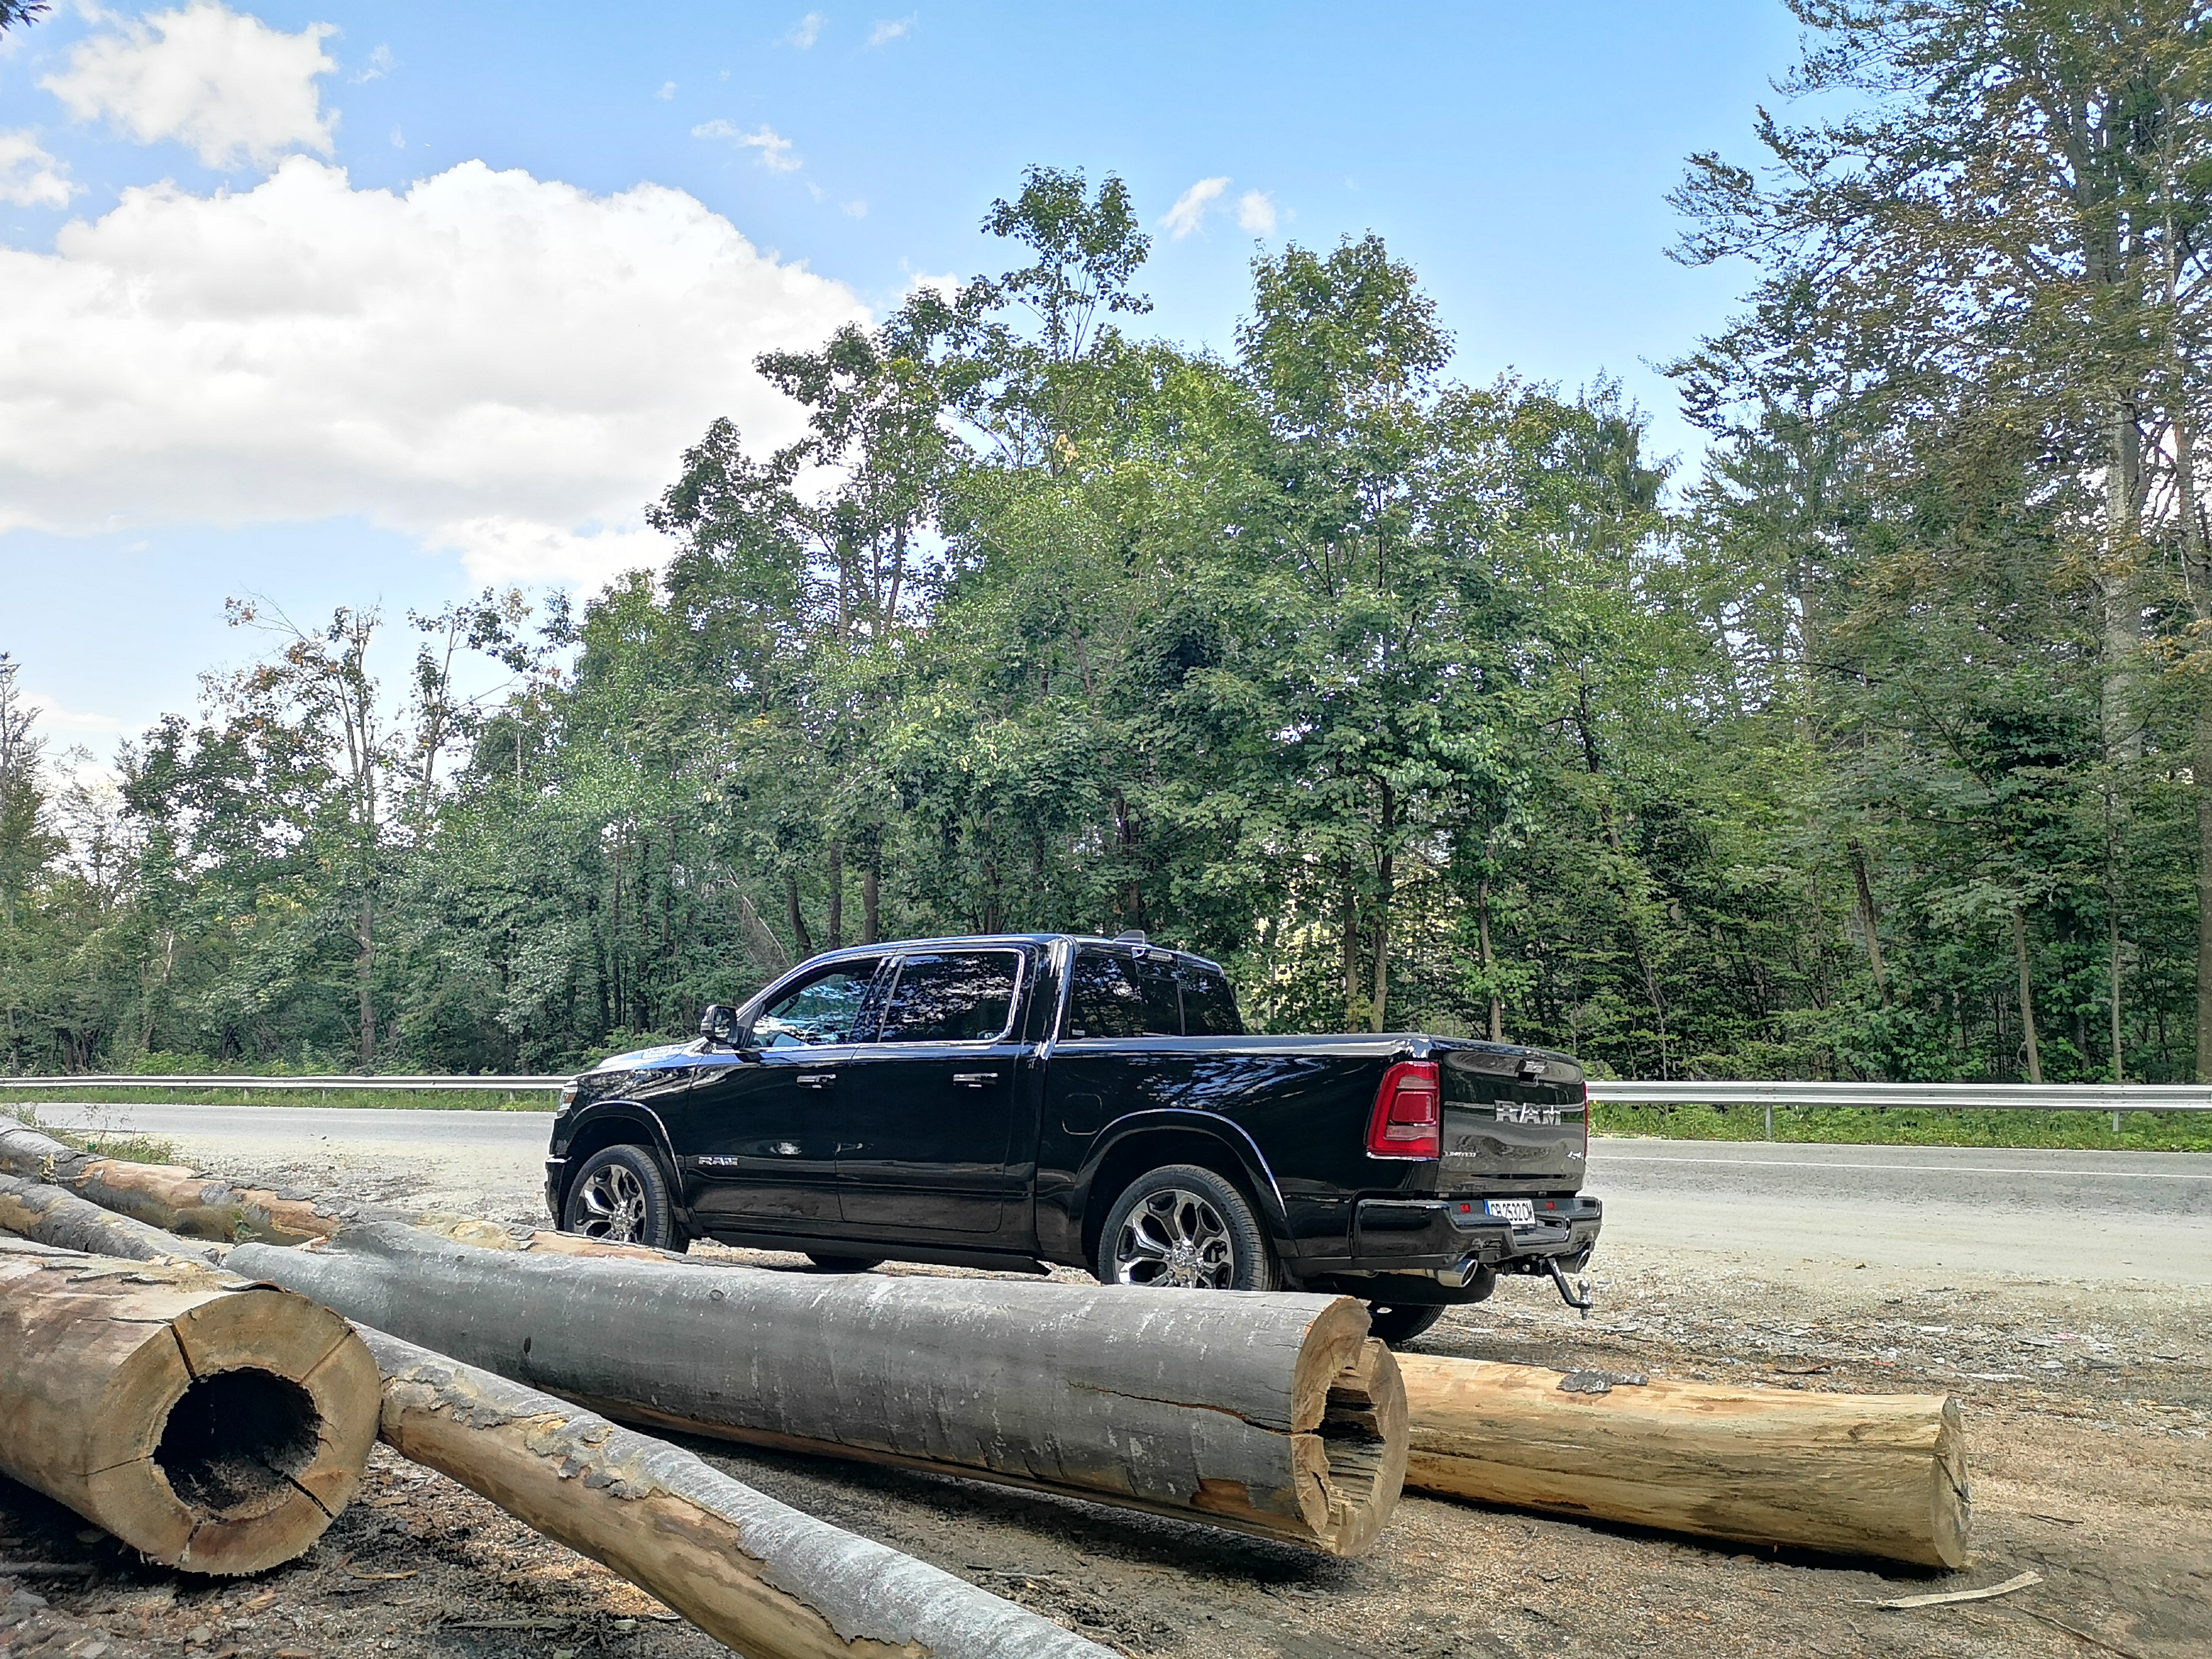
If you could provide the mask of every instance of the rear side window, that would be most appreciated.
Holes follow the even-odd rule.
[[[1241,1036],[1245,1033],[1231,989],[1221,973],[1186,962],[1176,964],[1186,1035],[1193,1036]]]
[[[1073,1038],[1126,1037],[1182,1035],[1184,1029],[1175,975],[1171,964],[1136,959],[1123,952],[1085,948],[1077,954],[1070,1003],[1068,1034]]]
[[[887,1042],[933,1042],[996,1041],[1006,1031],[1017,981],[1018,955],[1011,951],[933,952],[907,956],[900,964],[878,1041]]]

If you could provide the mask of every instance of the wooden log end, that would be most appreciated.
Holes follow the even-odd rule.
[[[88,1476],[100,1521],[119,1538],[166,1565],[220,1577],[254,1573],[294,1559],[313,1544],[354,1495],[378,1425],[381,1382],[374,1358],[343,1319],[305,1298],[271,1286],[228,1289],[178,1314],[169,1323],[170,1341],[146,1343],[118,1373],[106,1405],[128,1454]]]

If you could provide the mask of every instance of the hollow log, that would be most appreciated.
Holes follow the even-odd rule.
[[[362,1334],[384,1374],[382,1437],[405,1457],[454,1478],[550,1538],[605,1564],[729,1646],[756,1659],[850,1659],[855,1653],[988,1659],[1104,1659],[1109,1650],[956,1577],[791,1509],[709,1467],[696,1456],[521,1384],[367,1328]]]
[[[1408,1401],[1410,1448],[1406,1484],[1410,1490],[1717,1538],[1955,1568],[1965,1562],[1971,1520],[1963,1421],[1956,1402],[1941,1395],[1857,1395],[1729,1387],[1653,1378],[1648,1381],[1411,1353],[1397,1356]]]
[[[313,1203],[261,1188],[239,1188],[179,1166],[139,1164],[101,1158],[79,1151],[33,1128],[0,1128],[0,1173],[61,1186],[99,1206],[172,1233],[228,1243],[246,1237],[286,1245],[331,1236],[345,1224],[340,1218],[320,1211]]]
[[[274,1287],[251,1285],[198,1263],[118,1260],[18,1244],[0,1255],[0,1471],[47,1494],[161,1565],[226,1576],[258,1571],[304,1553],[353,1496],[379,1423],[380,1378],[374,1359],[343,1319],[305,1297]]]
[[[120,1259],[157,1261],[180,1256],[215,1264],[219,1252],[216,1246],[191,1242],[94,1205],[63,1188],[10,1176],[0,1176],[0,1231],[58,1248]]]
[[[1387,1519],[1404,1478],[1404,1396],[1391,1353],[1366,1337],[1365,1310],[1347,1297],[1178,1291],[914,1276],[811,1276],[746,1268],[486,1251],[394,1226],[352,1227],[331,1244],[299,1251],[245,1244],[230,1255],[234,1269],[301,1291],[364,1323],[633,1423],[996,1481],[1182,1517],[1348,1556],[1365,1548]]]

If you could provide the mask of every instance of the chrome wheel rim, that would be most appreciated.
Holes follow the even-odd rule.
[[[619,1163],[607,1164],[588,1176],[577,1191],[578,1218],[574,1230],[585,1237],[616,1243],[641,1242],[645,1231],[646,1195],[643,1184],[634,1170]]]
[[[1112,1263],[1114,1277],[1119,1283],[1172,1288],[1226,1289],[1233,1287],[1237,1263],[1234,1241],[1219,1211],[1204,1194],[1173,1187],[1146,1196],[1124,1220],[1115,1237]]]

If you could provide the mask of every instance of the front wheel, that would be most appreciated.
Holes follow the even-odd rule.
[[[1162,1287],[1268,1291],[1277,1287],[1276,1267],[1267,1237],[1245,1195],[1228,1179],[1202,1166],[1175,1165],[1152,1170],[1126,1188],[1109,1213],[1100,1237],[1095,1274],[1103,1282]]]
[[[656,1158],[644,1147],[625,1144],[605,1147],[586,1160],[571,1186],[563,1208],[562,1230],[602,1243],[640,1244],[663,1249],[678,1249],[672,1203],[666,1182]]]

